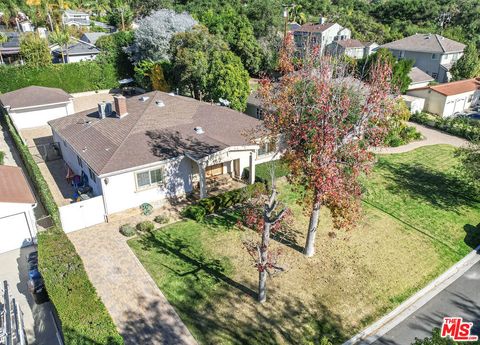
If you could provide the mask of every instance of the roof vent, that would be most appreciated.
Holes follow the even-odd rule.
[[[99,119],[104,119],[106,116],[106,102],[102,101],[103,102],[98,103],[98,115]]]
[[[156,103],[157,106],[160,107],[164,107],[165,105],[165,103],[161,100],[157,100]]]
[[[228,99],[219,98],[219,101],[220,105],[228,107],[230,106],[230,101],[226,100]]]
[[[197,134],[203,134],[205,133],[202,127],[195,127],[194,130],[196,133]]]
[[[143,96],[139,99],[143,102],[145,102],[150,98],[147,96]]]
[[[168,93],[168,95],[173,96],[177,95],[173,92],[169,92],[171,93]]]

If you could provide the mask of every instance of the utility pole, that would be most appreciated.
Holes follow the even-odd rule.
[[[289,9],[296,5],[294,4],[283,4],[282,6],[284,10],[283,9],[284,25],[284,41],[285,41],[287,34],[287,30],[289,18]]]

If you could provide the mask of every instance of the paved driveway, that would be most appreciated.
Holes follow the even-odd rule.
[[[431,336],[431,332],[433,328],[441,328],[442,321],[444,317],[463,317],[464,321],[473,322],[472,334],[480,335],[480,262],[474,265],[459,278],[438,294],[427,303],[402,322],[387,333],[373,344],[378,345],[408,345],[412,343],[416,337],[421,339]]]
[[[196,344],[196,342],[173,308],[168,302],[149,275],[129,248],[123,236],[118,231],[120,225],[127,221],[120,219],[109,223],[102,224],[67,234],[75,246],[84,263],[87,273],[127,344],[162,344],[167,345]]]
[[[35,250],[34,246],[19,249],[0,254],[0,275],[1,285],[3,289],[3,281],[7,280],[11,297],[17,301],[23,314],[24,325],[27,336],[28,345],[58,345],[55,325],[52,314],[53,308],[50,302],[37,305],[28,291],[27,286],[28,275],[26,257],[30,252]]]

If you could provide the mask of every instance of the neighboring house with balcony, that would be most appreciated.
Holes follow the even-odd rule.
[[[321,53],[324,53],[328,45],[335,41],[346,40],[351,39],[351,31],[347,28],[343,27],[337,23],[328,23],[325,18],[321,17],[318,23],[311,23],[305,24],[293,30],[293,35],[298,54],[304,54],[307,49],[319,48]]]
[[[274,152],[268,152],[273,146],[253,144],[246,136],[247,132],[258,127],[262,122],[232,109],[181,96],[156,91],[129,98],[114,96],[114,104],[99,104],[99,109],[93,109],[48,122],[52,129],[54,142],[60,147],[64,161],[74,174],[86,176],[94,196],[101,196],[106,215],[132,208],[137,208],[144,202],[150,203],[183,196],[188,193],[198,192],[201,198],[208,196],[213,182],[226,179],[236,180],[241,179],[245,168],[249,168],[249,184],[254,182],[256,164],[272,158]]]
[[[447,117],[460,113],[461,113],[475,105],[479,104],[480,94],[480,78],[474,78],[472,79],[464,80],[441,84],[410,90],[407,91],[407,95],[425,99],[425,103],[424,107],[425,111]]]
[[[90,26],[91,22],[90,19],[90,15],[87,13],[77,11],[69,10],[65,10],[62,15],[62,23],[67,26],[74,26],[78,28],[85,26]]]
[[[351,58],[355,59],[359,59],[363,58],[372,54],[379,45],[375,43],[364,43],[358,40],[354,39],[346,39],[334,41],[328,45],[326,49],[326,53],[333,56],[340,56],[345,55]]]
[[[437,81],[441,83],[450,81],[451,76],[449,71],[455,62],[461,57],[466,46],[463,44],[437,34],[416,34],[411,36],[385,44],[381,48],[386,48],[390,50],[395,57],[399,59],[410,59],[414,61],[414,66],[431,76]]]

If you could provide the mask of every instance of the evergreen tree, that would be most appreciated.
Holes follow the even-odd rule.
[[[477,50],[473,44],[469,44],[466,48],[463,55],[452,67],[450,71],[452,75],[452,80],[457,80],[468,79],[476,77],[480,75],[480,59]]]

